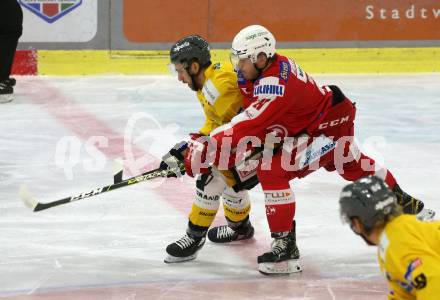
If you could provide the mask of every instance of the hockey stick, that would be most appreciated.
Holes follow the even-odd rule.
[[[178,171],[173,169],[165,170],[159,169],[155,169],[134,177],[129,178],[118,183],[109,185],[102,187],[97,188],[90,191],[86,192],[73,196],[68,197],[58,200],[45,203],[40,202],[36,199],[31,196],[26,186],[22,185],[20,189],[20,196],[25,205],[35,212],[47,209],[53,207],[76,201],[80,200],[114,190],[127,186],[135,184],[157,178],[161,177],[165,177],[172,172]],[[181,168],[185,166],[181,165],[177,167]]]
[[[123,164],[122,160],[118,158],[119,159],[115,159],[113,165],[113,175],[114,173],[113,182],[115,184],[119,183],[123,181]]]
[[[124,167],[123,162],[122,160],[118,158],[119,159],[115,159],[113,163],[113,183],[116,184],[117,184],[123,181],[123,173]],[[178,165],[176,169],[179,168],[178,170],[181,171],[177,173],[180,173],[185,170],[184,162],[178,162]],[[171,171],[171,168],[167,174],[174,173],[175,173],[175,171]]]

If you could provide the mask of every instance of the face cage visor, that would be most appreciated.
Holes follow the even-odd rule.
[[[171,75],[177,77],[185,72],[187,72],[187,70],[186,70],[188,66],[187,62],[179,63],[180,62],[176,62],[174,63],[170,63],[166,66],[168,66],[168,69]]]
[[[246,55],[246,51],[244,51],[236,50],[232,48],[231,50],[230,57],[230,61],[232,65],[235,70],[238,70],[238,65],[241,60],[250,59],[252,60],[250,55]]]

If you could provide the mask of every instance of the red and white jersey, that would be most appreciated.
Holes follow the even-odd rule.
[[[304,131],[321,116],[324,111],[331,106],[332,93],[330,89],[318,87],[313,79],[291,60],[286,57],[276,54],[272,63],[254,82],[245,80],[238,73],[238,85],[245,98],[244,102],[246,109],[232,119],[230,123],[224,125],[213,131],[210,135],[220,143],[224,136],[232,137],[232,147],[236,146],[240,139],[247,136],[255,136],[263,140],[267,133],[275,131],[282,137],[288,136],[293,137]]]

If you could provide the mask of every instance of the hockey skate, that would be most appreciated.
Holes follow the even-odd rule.
[[[394,195],[395,194],[397,199],[397,203],[402,206],[403,212],[407,214],[412,214],[416,215],[419,220],[424,221],[428,221],[433,219],[435,215],[435,211],[424,207],[424,203],[422,201],[415,198],[406,193],[401,189],[399,185],[395,184],[397,185],[393,188]]]
[[[418,220],[423,221],[429,221],[433,220],[433,219],[435,215],[436,214],[434,210],[426,208],[423,208],[416,216]]]
[[[166,258],[164,260],[165,263],[175,263],[188,261],[193,260],[197,257],[198,251],[200,251],[204,244],[206,239],[204,235],[200,237],[193,235],[187,233],[181,238],[175,242],[167,246],[166,250],[167,254]]]
[[[13,93],[14,91],[12,87],[3,82],[0,82],[0,103],[6,103],[10,102],[14,100]]]
[[[274,240],[272,244],[272,251],[264,253],[264,254],[258,257],[258,264],[259,272],[265,275],[286,275],[302,271],[299,261],[300,254],[296,244],[295,231],[290,232],[272,233]]]
[[[16,85],[16,79],[12,77],[10,77],[2,82],[4,83],[4,84],[8,86],[12,87]]]
[[[254,235],[254,229],[249,220],[247,218],[245,221],[239,222],[243,224],[238,224],[238,226],[234,226],[233,222],[227,222],[230,224],[211,228],[208,232],[208,238],[211,242],[218,243],[228,243],[234,241],[244,240],[251,239]]]

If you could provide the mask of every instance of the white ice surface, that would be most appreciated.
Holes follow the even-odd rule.
[[[319,171],[304,179],[291,181],[297,200],[297,236],[304,272],[288,277],[267,278],[257,272],[256,257],[270,247],[270,240],[261,188],[251,191],[252,205],[251,220],[256,229],[255,240],[231,245],[217,245],[207,242],[196,261],[180,264],[168,265],[163,263],[166,246],[184,233],[191,204],[194,183],[191,179],[148,182],[36,213],[24,207],[18,196],[20,184],[26,184],[35,197],[44,202],[59,199],[112,183],[112,159],[124,156],[124,135],[133,139],[133,152],[138,162],[129,172],[135,175],[137,165],[147,165],[143,170],[156,165],[160,156],[188,133],[198,130],[203,122],[203,115],[193,92],[173,78],[166,76],[103,76],[97,77],[18,77],[15,102],[0,105],[0,298],[13,299],[313,299],[385,299],[386,286],[377,266],[374,248],[368,247],[345,226],[341,223],[338,212],[338,195],[345,182],[335,174]],[[359,143],[366,152],[384,163],[394,174],[405,191],[424,200],[426,205],[440,213],[439,191],[440,173],[440,74],[420,75],[384,75],[314,76],[322,84],[337,84],[358,106],[356,130]],[[91,145],[94,139],[100,139],[99,154]],[[225,222],[221,209],[214,224]],[[134,129],[130,131],[127,124],[135,121]]]

